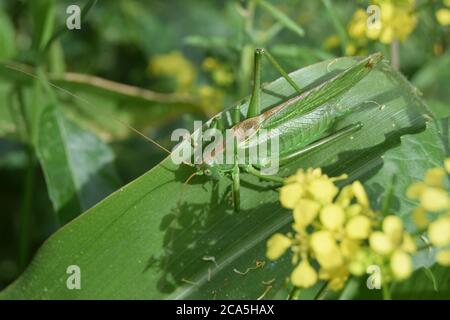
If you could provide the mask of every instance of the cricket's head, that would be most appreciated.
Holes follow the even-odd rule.
[[[203,163],[197,166],[197,175],[204,175],[216,180],[220,180],[224,175],[223,171],[218,168],[217,166],[208,164],[207,163]]]
[[[366,58],[366,68],[371,69],[373,69],[375,65],[376,65],[381,61],[382,61],[384,57],[383,56],[382,54],[378,52],[371,55]]]

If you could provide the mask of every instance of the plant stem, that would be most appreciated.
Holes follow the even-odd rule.
[[[294,286],[290,291],[288,296],[287,299],[288,300],[298,300],[300,295],[301,290],[300,289],[299,287]]]
[[[382,285],[382,290],[383,300],[391,300],[391,294],[390,289],[388,285]]]
[[[244,18],[243,27],[242,34],[243,32],[243,41],[241,53],[240,58],[239,75],[238,79],[239,79],[238,87],[239,97],[240,98],[247,94],[249,89],[249,83],[251,78],[252,72],[253,58],[254,50],[254,46],[252,42],[254,15],[256,3],[253,1],[248,1],[246,9],[246,14]]]
[[[391,59],[391,63],[392,67],[396,70],[398,70],[400,69],[399,50],[399,44],[398,40],[395,39],[391,44],[390,47]]]
[[[314,298],[314,300],[319,300],[323,298],[326,294],[327,293],[328,281],[324,283],[317,293]]]
[[[322,0],[322,3],[326,9],[327,13],[330,18],[334,28],[340,39],[341,44],[341,48],[342,54],[345,54],[348,42],[348,38],[346,30],[344,26],[339,18],[336,13],[336,10],[330,0]]]

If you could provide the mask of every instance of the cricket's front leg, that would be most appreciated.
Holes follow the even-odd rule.
[[[253,83],[253,87],[250,101],[246,118],[251,118],[257,116],[261,113],[260,107],[261,75],[261,58],[264,52],[264,49],[257,48],[259,49],[255,49],[254,56],[254,64]]]
[[[233,203],[235,213],[240,211],[240,169],[238,165],[235,165],[231,173],[232,183]]]
[[[266,57],[269,62],[286,80],[294,89],[298,94],[301,93],[301,89],[287,73],[271,54],[266,50],[262,48],[256,48],[254,54],[254,63],[253,84],[252,93],[249,105],[247,114],[247,118],[251,118],[260,115],[261,111],[260,101],[261,91],[261,59],[263,55]]]

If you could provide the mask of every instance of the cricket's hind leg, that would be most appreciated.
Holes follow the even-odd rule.
[[[253,86],[252,93],[250,101],[246,118],[251,118],[257,116],[261,113],[260,99],[261,93],[261,58],[263,54],[272,65],[286,80],[294,89],[298,93],[302,92],[299,87],[287,73],[270,53],[266,50],[262,48],[256,48],[254,55],[254,63]]]
[[[317,141],[307,146],[302,148],[295,151],[291,154],[280,159],[280,163],[288,161],[301,156],[318,148],[322,146],[333,142],[339,139],[352,134],[362,128],[362,123],[355,123],[347,126],[328,136]],[[282,186],[285,178],[277,175],[263,175],[259,169],[251,165],[246,165],[248,166],[242,167],[243,171],[258,177],[263,180],[277,183],[273,187],[274,189]]]

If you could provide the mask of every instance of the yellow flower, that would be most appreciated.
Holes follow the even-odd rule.
[[[311,246],[313,250],[314,250],[316,254],[323,253],[327,253],[333,251],[336,247],[336,243],[334,239],[332,234],[328,231],[324,230],[320,231],[318,231],[313,233],[311,237]]]
[[[371,227],[371,223],[369,218],[365,216],[361,215],[359,215],[350,219],[346,226],[346,232],[347,236],[353,239],[364,240],[362,239],[367,239],[369,235]]]
[[[444,165],[447,172],[448,173],[450,174],[450,158],[448,158],[444,161]]]
[[[405,231],[403,221],[396,215],[386,216],[380,223],[378,214],[371,209],[369,199],[363,186],[358,180],[340,190],[335,186],[334,181],[348,177],[329,178],[318,168],[305,170],[300,170],[294,175],[286,179],[280,193],[280,200],[283,206],[293,210],[294,222],[292,226],[295,234],[286,236],[279,234],[274,235],[267,241],[267,256],[272,260],[278,258],[290,247],[293,254],[291,263],[296,264],[300,261],[291,274],[291,282],[298,287],[310,287],[320,279],[327,280],[329,289],[338,290],[345,285],[350,273],[357,276],[363,275],[369,265],[378,264],[386,276],[383,284],[407,279],[413,272],[412,255],[417,250],[416,239]],[[421,200],[430,198],[427,192],[436,190],[443,191],[443,170],[430,170],[427,174],[425,181],[414,184],[408,190],[409,196],[422,201],[423,206],[414,211],[413,218],[416,224],[425,228],[429,222],[425,212],[430,205]],[[450,210],[446,214],[430,224],[428,232],[431,243],[444,249],[450,242]],[[443,264],[447,263],[449,253],[442,249],[436,258]],[[310,260],[318,264],[317,270],[310,265]]]
[[[319,279],[328,281],[328,287],[333,290],[338,290],[342,289],[349,276],[349,272],[347,268],[342,266],[342,267],[337,268],[330,270],[325,269],[321,269],[319,273]]]
[[[340,248],[341,252],[345,258],[351,258],[357,253],[360,248],[360,246],[359,241],[356,241],[352,239],[346,238],[345,238],[341,241],[340,246]]]
[[[302,229],[309,225],[314,220],[318,213],[321,206],[316,202],[312,200],[308,199],[300,199],[297,203],[294,209],[293,215],[296,228]]]
[[[197,88],[197,92],[200,100],[200,105],[206,109],[215,110],[217,110],[221,108],[223,102],[224,96],[224,92],[221,90],[208,85],[204,85]]]
[[[359,204],[365,207],[368,207],[369,205],[369,201],[366,193],[363,186],[362,185],[359,181],[356,181],[352,183],[352,189],[355,196]]]
[[[443,185],[443,180],[446,175],[446,171],[442,168],[436,167],[438,168],[433,168],[427,171],[424,182],[429,186],[436,187],[442,187]]]
[[[338,193],[338,189],[328,177],[321,177],[311,182],[307,188],[310,194],[312,194],[315,199],[323,203],[331,203],[333,199],[336,195]]]
[[[173,77],[176,81],[177,89],[181,91],[185,91],[189,89],[193,84],[196,78],[196,72],[194,67],[180,52],[174,51],[167,54],[155,55],[151,60],[148,67],[149,72],[157,76],[168,76]]]
[[[339,36],[335,35],[332,35],[325,39],[324,43],[323,45],[325,49],[332,49],[338,47],[340,43],[340,39]]]
[[[393,254],[390,261],[390,266],[394,276],[397,280],[403,280],[407,278],[411,275],[413,270],[411,257],[406,253],[402,251],[398,250],[393,253]]]
[[[407,197],[413,199],[419,199],[421,195],[427,187],[425,183],[421,182],[416,182],[418,183],[414,183],[408,187],[407,192]]]
[[[421,207],[417,207],[419,208],[415,208],[412,213],[412,218],[414,223],[419,229],[423,229],[427,227],[429,222],[427,216],[426,210]]]
[[[392,215],[391,215],[384,218],[382,228],[384,233],[388,236],[391,243],[395,246],[399,245],[400,241],[402,240],[403,232],[403,224],[400,218],[396,216]]]
[[[266,254],[268,259],[273,260],[275,260],[282,256],[285,252],[291,245],[291,239],[290,239],[284,235],[279,233],[275,233],[267,242],[267,252]]]
[[[429,211],[438,211],[443,210],[449,208],[450,202],[447,192],[442,189],[429,187],[425,189],[420,198],[421,204],[423,208]]]
[[[440,265],[445,266],[450,266],[450,249],[446,249],[448,250],[443,250],[438,252],[436,258],[437,261]]]
[[[450,214],[449,216],[445,216],[438,219],[431,223],[428,230],[428,235],[430,240],[433,245],[440,247],[450,244]]]
[[[206,71],[210,71],[215,69],[219,67],[220,64],[218,60],[212,57],[208,57],[204,59],[202,63],[202,69]]]
[[[352,43],[350,43],[352,42],[348,43],[345,49],[345,54],[348,56],[352,56],[356,54],[357,50],[356,46]]]
[[[393,248],[392,244],[388,236],[382,232],[378,231],[372,233],[369,239],[370,247],[377,253],[384,256],[384,255],[388,255],[392,252]]]
[[[343,209],[339,206],[335,204],[325,206],[321,211],[320,214],[320,220],[323,225],[328,229],[332,230],[336,230],[342,227],[344,223],[345,219],[345,214]]]
[[[361,38],[365,36],[367,20],[368,17],[364,9],[357,9],[353,15],[352,19],[350,22],[348,26],[348,32],[351,38]]]
[[[417,248],[416,244],[410,234],[404,233],[402,243],[400,249],[408,253],[412,253],[416,252]]]
[[[339,249],[334,239],[332,234],[328,231],[323,230],[313,233],[311,237],[311,246],[319,263],[323,268],[328,269],[332,269],[340,266],[343,262],[343,258]]]
[[[318,279],[317,273],[307,260],[305,259],[306,260],[302,260],[300,264],[295,268],[291,275],[291,281],[295,286],[303,288],[308,288],[312,286],[317,282],[317,277]]]
[[[412,199],[419,200],[422,208],[426,211],[438,212],[450,208],[450,197],[447,190],[444,187],[444,179],[446,176],[446,171],[442,168],[432,168],[427,171],[424,182],[417,182],[411,185],[407,190],[407,196]],[[413,219],[419,223],[416,225],[423,227],[426,222],[426,214],[420,211],[416,211],[412,214],[416,217]],[[443,164],[447,165],[447,161]]]
[[[329,270],[331,270],[339,267],[342,266],[343,262],[344,262],[342,254],[339,249],[339,248],[336,244],[331,250],[325,253],[326,252],[319,252],[316,254],[316,258],[322,268]]]
[[[373,17],[369,18],[366,12],[359,8],[354,14],[348,26],[348,32],[351,39],[362,41],[366,39],[378,40],[384,43],[388,44],[397,39],[402,40],[406,39],[409,34],[413,31],[417,23],[417,19],[414,13],[415,1],[402,1],[380,0],[375,0],[371,3],[380,6],[380,19],[371,24],[367,24]]]
[[[284,186],[280,189],[280,201],[282,205],[286,208],[293,209],[296,205],[303,193],[303,188],[301,184],[299,183],[292,183]]]
[[[440,24],[444,26],[449,26],[450,24],[450,9],[442,8],[443,9],[439,9],[436,13],[436,18],[439,24]]]

